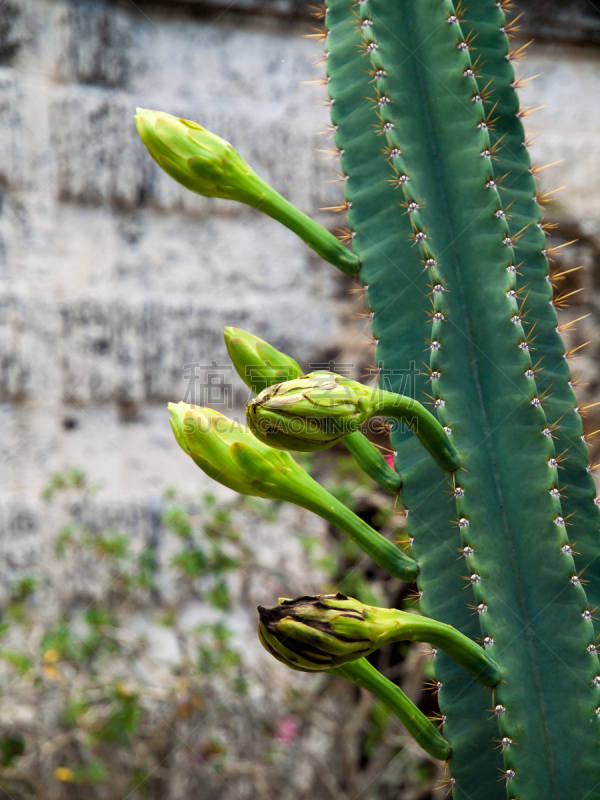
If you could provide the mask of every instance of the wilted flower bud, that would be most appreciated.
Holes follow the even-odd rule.
[[[280,600],[277,607],[270,609],[259,607],[259,638],[264,647],[276,658],[294,669],[302,671],[327,671],[366,656],[389,642],[408,641],[427,642],[443,650],[485,685],[492,686],[497,684],[501,676],[498,666],[480,646],[452,627],[426,617],[393,609],[380,608],[363,604],[338,592],[337,595],[306,596],[291,600]]]
[[[276,448],[298,451],[316,451],[326,449],[334,445],[344,436],[358,429],[362,423],[372,415],[374,408],[373,398],[374,390],[350,379],[323,370],[268,388],[247,404],[246,414],[249,427],[258,439]]]
[[[259,608],[260,620],[258,632],[261,643],[270,654],[290,668],[306,672],[324,671],[344,677],[372,693],[398,716],[408,731],[431,756],[445,761],[450,755],[450,746],[432,724],[402,691],[373,667],[364,657],[375,649],[367,631],[363,635],[349,636],[339,630],[344,620],[360,625],[369,614],[368,607],[339,593],[314,597],[301,597],[294,600],[280,600],[278,607],[271,609]],[[385,609],[373,609],[384,613]]]
[[[307,596],[292,600],[280,599],[278,607],[267,609],[259,606],[259,638],[264,647],[276,658],[294,669],[302,671],[325,671],[367,655],[374,649],[368,636],[350,638],[336,633],[336,621],[345,617],[353,618],[359,622],[363,622],[362,604],[338,592],[336,595]]]
[[[238,328],[229,327],[225,329],[225,341],[227,349],[237,373],[248,387],[257,394],[274,384],[298,378],[303,374],[301,369],[294,359],[279,351],[262,339]]]

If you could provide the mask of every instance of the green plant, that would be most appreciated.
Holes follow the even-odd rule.
[[[413,731],[420,741],[429,740],[439,759],[449,756],[450,784],[455,800],[590,800],[600,797],[600,684],[593,611],[600,603],[600,518],[583,430],[557,320],[541,206],[527,149],[512,64],[523,52],[509,49],[514,25],[505,20],[510,0],[474,0],[454,6],[449,0],[329,0],[321,11],[327,27],[325,61],[335,149],[344,177],[347,237],[360,261],[359,277],[370,314],[381,390],[392,393],[404,388],[406,374],[413,376],[412,398],[430,398],[432,411],[462,460],[450,481],[409,430],[394,430],[391,437],[411,541],[412,568],[405,559],[396,576],[417,579],[422,614],[481,642],[503,673],[492,694],[447,655],[438,651],[433,659],[443,722],[443,742],[419,719]],[[257,407],[268,411],[262,441],[306,450],[280,430],[310,438],[315,450],[334,442],[314,421],[356,427],[357,389],[351,386],[343,399],[336,376],[330,401],[301,394],[315,385],[295,380],[274,390],[265,387],[249,411],[254,425]],[[152,125],[152,112],[141,112],[144,142],[177,147],[177,179],[194,191],[207,193],[199,175],[194,142],[183,138],[174,117],[162,131]],[[270,191],[265,210],[297,232],[322,255],[348,273],[354,261],[324,247],[329,232],[287,218],[288,206]],[[361,659],[333,669],[369,689],[401,716],[404,696]],[[271,474],[253,450],[242,466],[234,442],[222,454],[243,493],[257,480],[265,497]],[[237,193],[231,163],[217,150],[211,164],[212,180],[227,179],[227,197],[261,207],[263,188],[251,198],[241,176]],[[293,486],[277,468],[279,498],[299,502]],[[210,443],[198,436],[192,456],[205,469],[202,452]],[[309,641],[315,670],[323,641]],[[273,467],[280,456],[261,450],[261,458]],[[441,457],[441,436],[427,449]],[[300,427],[287,429],[288,409]],[[378,563],[385,567],[389,550],[381,549]],[[189,442],[179,430],[178,441],[190,453]],[[369,553],[368,534],[356,541]],[[417,372],[427,350],[427,373]],[[291,403],[274,407],[272,397]],[[327,516],[317,502],[311,509]]]

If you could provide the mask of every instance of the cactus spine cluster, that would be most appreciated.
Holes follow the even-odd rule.
[[[359,278],[371,316],[382,389],[399,392],[405,373],[427,359],[428,371],[416,375],[415,398],[432,401],[432,412],[461,460],[450,479],[410,431],[391,434],[412,549],[393,574],[417,580],[422,615],[483,645],[502,677],[492,690],[476,681],[455,653],[436,651],[434,665],[443,720],[443,742],[435,741],[423,719],[411,731],[427,750],[448,761],[453,798],[462,800],[598,800],[600,796],[600,681],[593,611],[600,603],[600,519],[586,446],[554,304],[542,214],[521,120],[510,39],[514,26],[505,19],[507,0],[467,0],[455,6],[448,0],[327,0],[324,7],[327,86],[335,144],[344,177],[345,205],[353,253],[342,258],[329,244],[330,261],[349,273],[360,258]],[[371,689],[402,716],[407,708],[400,690],[386,683],[363,658],[347,662],[328,649],[327,621],[320,619],[289,630],[302,638],[302,657]],[[242,175],[237,198],[227,162],[228,197],[250,203]],[[306,225],[306,243],[328,242],[327,236]],[[176,154],[198,175],[193,148]],[[293,407],[295,417],[310,419],[310,399]],[[260,634],[279,658],[274,631]],[[273,213],[273,192],[266,212],[293,228],[283,213]],[[299,502],[293,490],[278,489],[280,497]],[[392,555],[380,550],[378,563],[385,566]],[[325,500],[318,499],[312,509],[324,515]],[[262,488],[267,481],[258,465],[256,479]],[[315,604],[300,604],[312,620]],[[252,458],[245,462],[245,481],[252,472]],[[197,192],[188,177],[173,176]],[[218,168],[211,164],[211,178],[218,182]],[[148,145],[150,124],[140,133]],[[367,612],[353,610],[352,614],[366,621]],[[357,524],[345,519],[347,533]],[[281,618],[273,612],[262,622]],[[368,535],[361,545],[369,553]]]

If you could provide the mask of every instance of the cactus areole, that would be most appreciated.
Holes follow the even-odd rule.
[[[283,456],[286,450],[329,447],[322,406],[295,361],[248,333],[227,330],[226,341],[242,378],[248,366],[263,381],[249,407],[250,429],[204,434],[182,424],[206,411],[173,410],[177,440],[198,466],[239,491],[296,502],[333,522],[394,576],[417,583],[421,616],[406,620],[403,612],[366,607],[344,596],[303,597],[260,612],[260,639],[271,654],[295,669],[325,670],[353,681],[386,702],[429,755],[448,762],[448,783],[456,800],[600,800],[600,679],[593,612],[600,604],[600,516],[586,446],[552,296],[542,210],[526,145],[513,64],[523,53],[511,50],[514,25],[505,18],[509,0],[468,0],[455,6],[447,0],[327,0],[324,15],[327,30],[325,66],[335,144],[342,173],[351,251],[264,184],[227,143],[196,125],[142,109],[138,117],[139,132],[158,164],[191,190],[250,203],[291,228],[323,257],[360,281],[371,320],[385,415],[391,406],[405,408],[399,392],[406,371],[427,361],[428,367],[416,375],[413,397],[430,408],[420,415],[426,427],[393,431],[394,470],[358,429],[371,410],[361,387],[333,378],[336,408],[352,422],[335,433],[371,477],[396,494],[408,513],[410,556],[368,527]],[[443,725],[439,733],[403,693],[364,659],[381,643],[405,636],[437,643],[433,662]],[[286,416],[286,408],[299,418],[298,437],[279,435],[275,422]]]

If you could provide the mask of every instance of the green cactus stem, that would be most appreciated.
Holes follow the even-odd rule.
[[[498,187],[503,208],[507,210],[507,219],[511,235],[518,235],[518,260],[517,285],[523,299],[523,313],[535,320],[536,381],[539,394],[545,397],[544,408],[552,433],[556,452],[566,456],[561,463],[560,484],[554,487],[557,493],[557,513],[569,520],[569,539],[578,544],[572,549],[577,572],[585,572],[587,596],[590,610],[600,605],[600,509],[596,502],[596,485],[589,468],[589,453],[585,439],[580,411],[572,384],[569,360],[558,327],[557,307],[563,302],[559,293],[555,304],[552,285],[560,286],[559,269],[551,269],[541,205],[529,155],[516,87],[519,83],[512,63],[517,59],[504,30],[506,22],[504,12],[491,0],[479,0],[465,9],[465,26],[474,31],[473,58],[479,58],[482,84],[493,78],[493,90],[485,100],[484,109],[495,118],[490,140],[499,144],[495,167],[497,174],[507,176]]]
[[[246,163],[232,145],[194,122],[176,117],[167,113],[138,108],[135,118],[138,133],[156,163],[173,178],[191,191],[209,197],[215,197],[242,202],[265,213],[290,229],[320,256],[347,274],[354,275],[358,272],[359,259],[332,234],[294,206],[262,180]]]
[[[500,147],[491,142],[483,89],[468,51],[475,40],[450,2],[412,0],[397,4],[374,0],[358,6],[345,0],[330,0],[327,15],[331,111],[345,184],[349,226],[362,264],[360,278],[365,283],[383,381],[393,381],[429,347],[429,380],[420,384],[436,404],[435,412],[464,457],[464,467],[447,495],[439,473],[400,433],[392,433],[414,554],[420,566],[421,610],[465,632],[473,631],[472,612],[506,679],[496,690],[497,712],[491,715],[479,689],[465,684],[447,659],[437,655],[434,661],[446,736],[453,748],[451,763],[455,798],[491,799],[505,794],[497,784],[498,767],[505,773],[509,798],[571,798],[574,785],[595,798],[600,791],[600,770],[593,761],[597,746],[593,717],[596,660],[591,622],[557,498],[550,493],[558,484],[558,463],[529,351],[529,330],[518,294],[516,240],[508,225],[493,166]],[[494,753],[493,717],[497,717],[501,737],[519,744]],[[464,558],[458,566],[451,551],[460,546]],[[556,706],[557,696],[569,696],[569,705]],[[573,735],[565,745],[562,731],[569,725]],[[582,709],[577,726],[572,724],[574,708]],[[429,314],[422,311],[427,293],[432,306]]]

